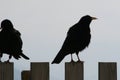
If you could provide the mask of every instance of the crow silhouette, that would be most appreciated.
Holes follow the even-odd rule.
[[[9,61],[12,57],[12,56],[16,59],[22,58],[21,57],[21,56],[26,59],[28,60],[29,58],[25,55],[23,54],[22,47],[23,42],[22,41],[20,32],[18,30],[14,29],[13,25],[11,21],[7,19],[6,19],[2,21],[1,24],[0,40],[0,62],[3,54],[4,53],[9,55],[9,59],[5,62],[9,62]]]
[[[57,64],[61,62],[66,55],[71,54],[71,62],[74,62],[72,56],[73,53],[76,53],[78,60],[78,62],[82,62],[79,57],[78,55],[80,51],[84,50],[87,46],[88,48],[88,46],[90,42],[91,36],[90,31],[90,27],[89,27],[92,20],[98,19],[97,18],[89,16],[90,15],[86,15],[82,17],[78,23],[77,23],[71,27],[70,28],[67,34],[67,36],[64,42],[62,47],[53,61],[52,64],[55,63]]]

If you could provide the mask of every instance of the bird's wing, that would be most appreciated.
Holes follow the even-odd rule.
[[[71,51],[74,46],[75,44],[76,46],[76,40],[78,39],[78,35],[79,35],[81,34],[77,34],[77,26],[76,28],[77,24],[73,25],[75,26],[70,27],[70,29],[68,30],[66,38],[61,49],[64,51],[68,51],[66,52],[71,53]]]
[[[81,51],[87,46],[88,46],[88,45],[90,41],[90,36],[91,38],[89,30],[88,31],[84,30],[83,26],[78,25],[80,24],[76,24],[72,26],[69,30],[67,34],[67,36],[65,40],[61,49],[61,51],[64,51],[66,55],[67,54],[73,53]]]
[[[21,49],[22,47],[23,42],[22,41],[20,32],[17,30],[16,30],[12,33],[11,37],[11,41],[13,46],[17,48]]]

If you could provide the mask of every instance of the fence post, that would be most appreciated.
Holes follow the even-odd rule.
[[[0,66],[0,80],[14,80],[14,63],[2,63],[1,61]]]
[[[84,65],[83,64],[85,63],[75,62],[69,62],[71,63],[66,62],[65,65],[65,80],[83,80],[84,79],[83,75],[84,77]]]
[[[99,80],[117,80],[117,64],[114,62],[99,62]]]
[[[31,65],[31,80],[49,80],[49,62],[32,62]]]
[[[30,71],[26,70],[27,71],[22,71],[21,74],[21,79],[24,80],[30,80]]]

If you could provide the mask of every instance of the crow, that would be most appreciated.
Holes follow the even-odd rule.
[[[66,55],[71,54],[71,62],[74,62],[72,56],[72,54],[76,53],[78,60],[77,62],[82,62],[79,57],[79,55],[78,57],[79,52],[83,51],[87,46],[88,48],[88,46],[90,42],[91,36],[90,31],[90,27],[89,27],[92,20],[96,20],[97,19],[96,17],[92,17],[88,15],[86,15],[82,17],[79,22],[74,25],[71,27],[70,28],[67,33],[67,36],[62,46],[62,47],[53,61],[52,64],[54,63],[59,64],[63,59]]]
[[[21,56],[26,59],[29,60],[29,58],[25,55],[23,54],[22,47],[23,43],[21,37],[21,33],[13,27],[13,25],[11,21],[7,19],[6,19],[2,21],[1,24],[0,39],[0,62],[3,55],[4,54],[8,54],[9,55],[9,59],[6,61],[4,62],[9,62],[9,61],[12,57],[12,56],[16,59],[22,58],[21,57]]]

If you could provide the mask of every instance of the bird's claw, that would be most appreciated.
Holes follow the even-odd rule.
[[[7,61],[4,62],[6,63],[10,63],[8,59]]]
[[[84,63],[84,61],[77,60],[79,61],[76,62],[80,63]]]
[[[74,59],[73,61],[72,59],[70,63],[75,63]]]

